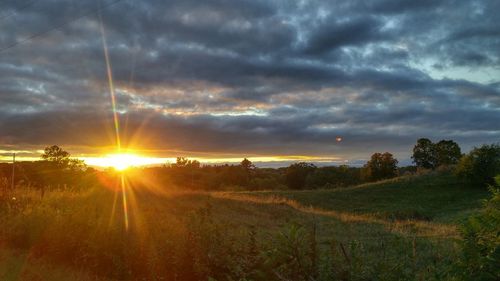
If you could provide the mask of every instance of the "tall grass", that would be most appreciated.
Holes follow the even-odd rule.
[[[40,272],[70,272],[73,280],[86,280],[90,278],[112,280],[437,280],[450,278],[448,267],[458,256],[455,241],[448,238],[455,235],[454,229],[424,221],[415,220],[393,221],[366,214],[359,214],[307,206],[295,200],[279,197],[259,197],[246,194],[214,193],[154,193],[137,190],[128,190],[128,225],[121,199],[123,194],[118,191],[98,187],[82,192],[63,190],[47,192],[43,198],[37,191],[21,189],[2,197],[0,212],[0,249],[4,252],[19,252],[24,261],[39,264]],[[6,272],[6,276],[22,276],[18,268],[17,274]]]

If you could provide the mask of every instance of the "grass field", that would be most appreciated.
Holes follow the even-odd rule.
[[[288,249],[300,249],[312,232],[321,254],[319,262],[321,273],[316,280],[330,280],[329,271],[321,268],[336,261],[335,268],[347,268],[350,277],[344,280],[362,280],[367,276],[385,280],[397,280],[403,276],[410,280],[424,280],[439,279],[458,254],[456,224],[465,216],[481,206],[480,200],[487,197],[487,192],[461,186],[452,175],[443,174],[401,178],[389,181],[338,190],[249,192],[193,193],[146,192],[138,190],[128,190],[127,210],[123,209],[121,192],[99,188],[79,193],[64,191],[47,193],[42,200],[37,192],[21,191],[11,195],[17,200],[3,205],[0,220],[3,227],[0,233],[0,280],[68,280],[68,276],[73,280],[196,280],[183,275],[187,269],[197,272],[198,279],[212,277],[218,280],[229,280],[226,275],[238,276],[242,269],[224,268],[228,265],[249,260],[244,253],[255,238],[261,256],[271,263]],[[272,271],[275,280],[283,279],[282,273]],[[337,258],[333,253],[337,245],[342,251]],[[195,262],[186,262],[186,257],[191,257]]]
[[[488,196],[488,190],[465,186],[453,175],[446,173],[428,175],[402,177],[370,184],[366,184],[354,187],[332,190],[279,191],[245,192],[236,193],[265,198],[274,197],[290,199],[299,203],[304,206],[312,206],[323,209],[360,214],[368,214],[387,219],[411,219],[424,220],[441,223],[456,223],[482,205],[480,201]]]

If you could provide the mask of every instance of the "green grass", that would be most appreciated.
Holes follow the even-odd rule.
[[[12,250],[4,248],[0,250],[0,280],[24,280],[28,281],[39,280],[64,281],[70,280],[93,281],[104,281],[109,280],[104,278],[97,278],[88,273],[64,266],[51,264],[46,261],[30,258],[29,253]]]
[[[151,280],[159,276],[166,276],[180,266],[172,260],[179,260],[188,249],[186,239],[192,220],[207,220],[211,222],[198,230],[199,235],[214,239],[210,233],[220,233],[223,241],[208,243],[218,245],[215,250],[224,252],[228,247],[244,248],[250,232],[255,229],[259,246],[267,251],[275,248],[280,235],[287,232],[291,225],[301,225],[307,231],[315,225],[320,250],[325,252],[338,243],[353,246],[348,251],[354,257],[356,252],[363,267],[373,269],[360,274],[373,274],[377,272],[391,272],[403,274],[393,268],[375,270],[388,264],[409,264],[400,269],[426,280],[445,270],[445,265],[453,263],[458,253],[455,226],[458,220],[479,207],[481,199],[487,197],[486,191],[462,187],[452,175],[442,174],[406,178],[336,190],[247,192],[205,193],[180,193],[133,191],[128,193],[128,229],[126,222],[120,194],[104,188],[96,188],[84,193],[50,192],[42,199],[33,191],[17,191],[15,202],[0,210],[0,280],[31,280],[28,276],[39,276],[33,280],[65,280],[61,276],[73,276],[71,280],[124,279],[132,280],[140,278]],[[382,255],[386,263],[380,264]],[[398,278],[384,276],[387,280]]]
[[[487,198],[489,194],[487,190],[479,188],[467,186],[462,183],[453,175],[449,173],[403,177],[385,181],[348,188],[329,190],[281,191],[241,192],[248,195],[266,197],[273,196],[282,197],[294,200],[305,206],[312,206],[323,209],[362,214],[374,214],[382,218],[405,218],[427,220],[442,223],[456,223],[479,208],[483,199]]]

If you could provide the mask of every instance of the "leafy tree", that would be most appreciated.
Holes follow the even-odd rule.
[[[417,144],[414,146],[412,158],[417,167],[429,169],[434,169],[436,166],[436,148],[434,144],[430,140],[426,138],[421,138],[417,140]]]
[[[67,169],[73,171],[83,171],[87,168],[83,161],[78,159],[70,159],[71,154],[60,147],[56,145],[45,147],[44,152],[40,157],[48,163],[51,167],[58,169]]]
[[[394,158],[392,154],[388,152],[383,153],[374,153],[369,161],[365,164],[364,168],[367,179],[375,181],[378,180],[391,178],[397,176],[398,171],[397,166],[398,161]]]
[[[287,186],[291,189],[304,189],[305,185],[308,175],[315,171],[316,167],[314,164],[302,162],[298,162],[300,163],[295,163],[286,168],[285,178]]]
[[[494,176],[500,172],[500,144],[492,144],[490,145],[484,145],[478,148],[475,148],[465,156],[461,158],[457,166],[456,174],[465,179],[471,183],[483,186],[494,184]]]
[[[462,156],[460,147],[457,143],[451,140],[442,140],[435,144],[436,160],[436,166],[447,165],[457,164],[461,157]]]
[[[56,145],[45,147],[43,155],[41,155],[42,161],[35,162],[31,168],[27,167],[26,168],[34,170],[28,180],[32,181],[33,184],[39,187],[42,191],[42,197],[44,193],[45,187],[53,187],[62,188],[70,186],[75,187],[82,184],[88,178],[92,177],[92,171],[87,172],[87,167],[82,160],[74,159],[70,159],[71,154],[60,147]]]
[[[413,162],[420,168],[430,169],[434,169],[439,166],[444,165],[450,165],[458,163],[461,156],[461,150],[458,144],[451,140],[442,140],[437,143],[433,143],[429,139],[425,138],[420,138],[417,142],[413,149]]]
[[[55,163],[62,166],[66,166],[70,161],[70,153],[69,153],[58,146],[56,145],[45,147],[44,152],[41,156],[41,158],[47,161]]]

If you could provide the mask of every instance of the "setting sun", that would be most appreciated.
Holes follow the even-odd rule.
[[[74,1],[0,0],[0,281],[27,280],[122,280],[229,281],[233,280],[306,281],[347,280],[500,280],[500,125],[500,0],[441,1],[431,0],[335,0],[292,1],[286,0],[144,1],[98,0]]]
[[[120,171],[126,170],[128,168],[132,166],[139,161],[136,161],[141,158],[135,155],[125,154],[114,154],[116,155],[111,155],[104,159],[104,160],[108,162],[108,166],[112,167],[117,170]]]
[[[157,164],[160,160],[156,158],[152,158],[139,155],[135,154],[125,153],[121,153],[117,154],[109,154],[102,157],[98,157],[86,158],[85,162],[91,165],[106,168],[110,167],[116,169],[114,170],[123,171],[131,167],[143,166],[153,164]]]

